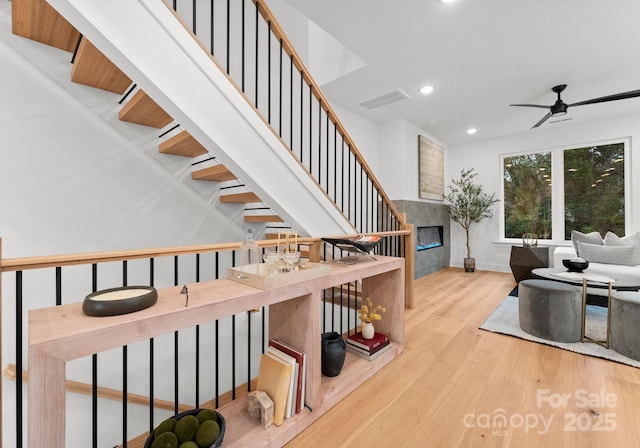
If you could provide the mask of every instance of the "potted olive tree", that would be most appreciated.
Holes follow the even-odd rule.
[[[466,272],[475,272],[475,259],[471,257],[470,242],[470,229],[472,224],[493,216],[492,205],[499,201],[495,197],[495,193],[488,194],[483,192],[483,187],[475,183],[474,179],[477,175],[473,168],[466,170],[461,170],[460,177],[452,180],[452,184],[448,188],[449,192],[444,195],[444,206],[451,219],[461,225],[465,231],[466,235],[466,242],[467,256],[464,260],[464,267]]]

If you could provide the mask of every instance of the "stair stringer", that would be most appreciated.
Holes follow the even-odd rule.
[[[108,2],[96,2],[92,0],[47,0],[57,10],[115,64],[132,79],[186,130],[233,172],[293,228],[302,234],[314,236],[354,233],[354,228],[269,127],[224,73],[164,4],[156,0],[116,0]]]

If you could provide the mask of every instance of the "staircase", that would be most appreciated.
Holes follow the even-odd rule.
[[[13,0],[12,5],[12,15],[13,33],[63,50],[73,52],[73,63],[70,76],[70,81],[122,95],[130,88],[134,91],[119,111],[118,117],[122,121],[160,129],[174,123],[173,118],[142,90],[132,86],[132,80],[114,64],[87,39],[82,37],[78,31],[44,0]],[[208,155],[210,159],[214,159],[202,145],[186,131],[182,130],[160,142],[158,149],[160,153],[184,157],[196,160],[202,156]],[[207,167],[194,170],[191,174],[192,181],[219,183],[239,180],[224,164],[217,163]],[[244,187],[245,193],[231,193],[229,200],[220,195],[220,203],[248,204],[260,203],[262,209],[269,210],[256,194],[248,191]],[[244,223],[256,223],[283,222],[284,220],[272,212],[256,215],[249,212],[244,215]]]
[[[216,184],[220,204],[238,204],[244,207],[243,222],[277,227],[290,226],[303,234],[343,234],[398,229],[403,221],[389,200],[317,87],[263,3],[255,2],[256,13],[264,16],[270,32],[278,33],[281,61],[283,52],[292,58],[289,69],[291,113],[289,125],[283,113],[283,70],[280,62],[280,98],[277,105],[271,106],[271,67],[268,76],[269,93],[266,102],[258,89],[261,81],[256,70],[255,88],[245,87],[244,58],[241,78],[234,77],[228,42],[226,56],[213,59],[209,56],[187,54],[195,70],[202,72],[203,66],[213,61],[219,69],[226,65],[226,74],[214,83],[232,109],[239,113],[251,128],[253,140],[244,138],[248,133],[236,126],[237,120],[230,127],[220,95],[209,104],[206,114],[191,113],[198,97],[178,98],[184,92],[176,91],[173,99],[165,94],[175,88],[174,84],[164,88],[158,80],[158,66],[145,72],[142,61],[149,49],[141,48],[135,64],[132,47],[135,42],[127,40],[130,27],[111,29],[103,23],[120,23],[108,14],[116,13],[125,18],[137,18],[139,25],[149,32],[160,23],[163,32],[185,55],[187,45],[205,47],[192,33],[185,42],[183,24],[170,17],[174,14],[157,1],[144,0],[136,7],[126,2],[113,2],[100,11],[94,11],[89,1],[70,4],[65,0],[50,0],[52,4],[85,30],[84,37],[44,0],[13,0],[13,33],[70,51],[75,49],[71,81],[123,95],[118,116],[120,120],[161,130],[162,141],[158,145],[158,153],[172,157],[186,157],[192,160],[191,182]],[[300,93],[300,130],[294,129],[294,86]],[[259,66],[258,25],[256,21],[255,66]],[[127,55],[119,50],[115,36],[123,38],[120,48],[127,48]],[[278,107],[280,116],[272,118],[272,110]],[[256,150],[257,142],[271,151]],[[272,42],[271,37],[267,44],[270,61]],[[211,122],[221,125],[214,129],[206,129]],[[112,36],[111,42],[104,42],[104,35]],[[227,22],[232,12],[227,6]],[[243,103],[237,102],[239,89]],[[161,46],[169,54],[169,45]],[[308,123],[304,118],[308,106]],[[214,47],[212,30],[211,54]],[[47,32],[47,25],[55,27]]]

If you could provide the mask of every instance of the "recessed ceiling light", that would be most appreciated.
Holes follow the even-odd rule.
[[[451,3],[452,3],[456,0],[440,0],[441,2],[446,4]]]
[[[427,95],[433,92],[435,88],[433,85],[426,85],[422,87],[419,90],[421,94]]]
[[[470,128],[466,130],[467,134],[472,135],[476,133],[477,131],[477,129],[475,128]]]

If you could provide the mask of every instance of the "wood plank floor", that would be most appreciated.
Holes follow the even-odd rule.
[[[511,274],[482,271],[466,274],[462,269],[448,268],[415,281],[415,309],[406,311],[405,352],[288,444],[289,448],[310,447],[640,447],[640,369],[506,336],[479,330],[479,326],[516,284]]]

